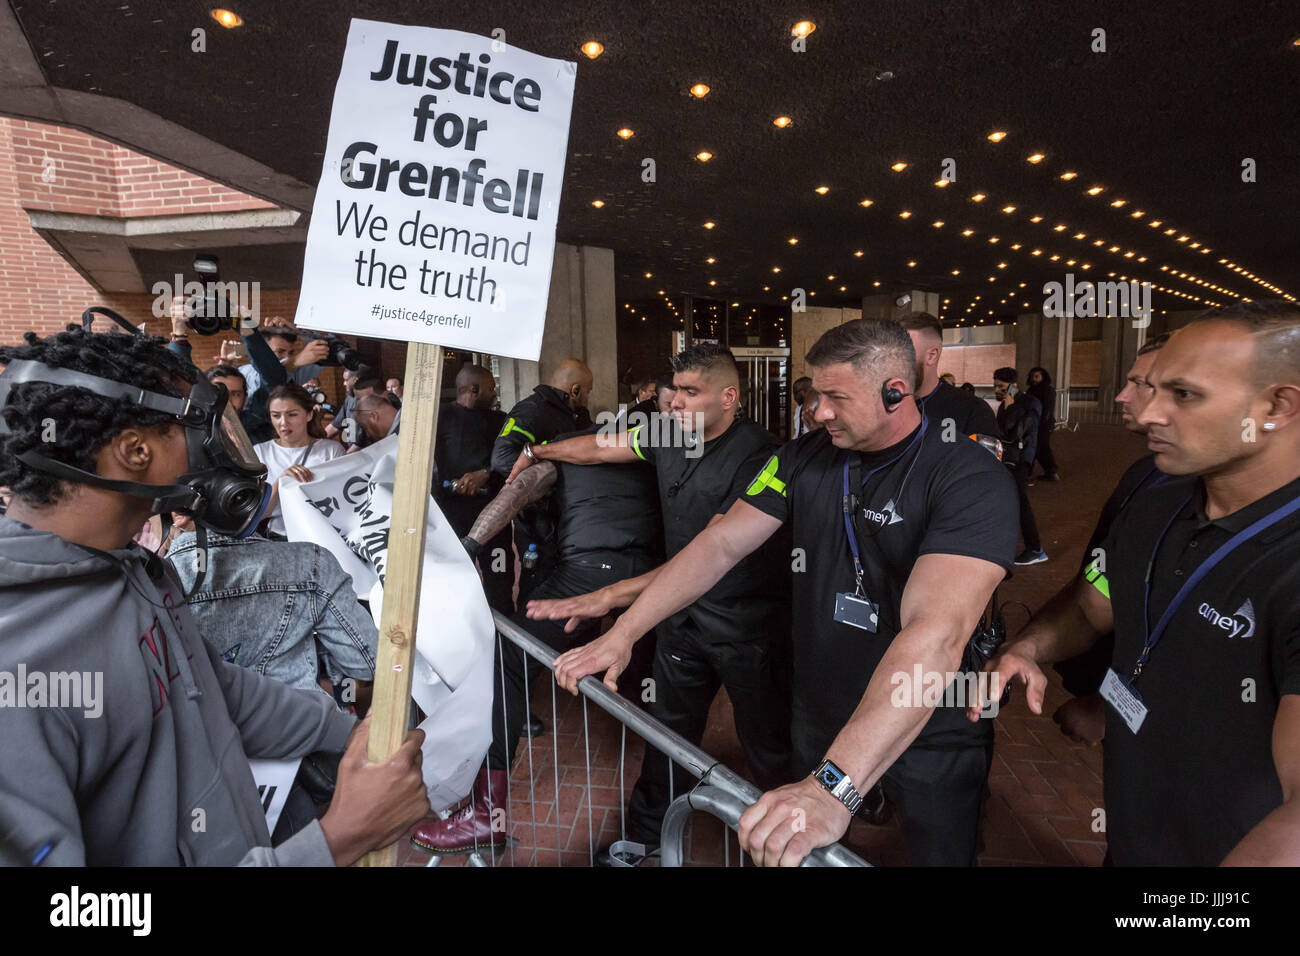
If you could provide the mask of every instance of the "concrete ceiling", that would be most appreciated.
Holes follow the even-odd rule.
[[[350,16],[489,33],[504,26],[508,40],[541,54],[580,61],[558,238],[615,249],[621,300],[650,301],[660,289],[774,303],[795,285],[818,292],[812,305],[855,305],[872,293],[925,287],[951,299],[950,318],[978,294],[1000,314],[1024,311],[1006,290],[1061,279],[1069,258],[1092,263],[1093,279],[1112,271],[1225,303],[1237,298],[1170,275],[1179,271],[1256,299],[1271,293],[1218,260],[1226,259],[1295,295],[1300,288],[1300,138],[1295,117],[1300,26],[1294,3],[1181,0],[1177,2],[828,2],[539,2],[367,0],[234,3],[245,25],[227,32],[209,18],[209,3],[174,0],[91,5],[13,0],[0,11],[0,112],[72,124],[288,207],[306,211],[321,167],[329,110]],[[818,24],[803,54],[790,51],[790,26],[805,17]],[[1195,308],[1193,300],[1157,294],[1156,308]],[[944,159],[956,160],[956,183],[936,188]],[[605,53],[592,62],[577,50],[589,38],[604,43]],[[207,53],[189,50],[194,27],[207,29]],[[641,162],[656,159],[657,183],[641,182]],[[1242,161],[1255,160],[1257,182],[1242,182]],[[1095,28],[1106,30],[1106,53],[1093,52]],[[713,88],[701,101],[686,92],[697,81]],[[772,126],[778,114],[794,119],[789,129]],[[626,143],[614,134],[624,125],[636,132]],[[693,158],[702,149],[715,155],[706,165]]]

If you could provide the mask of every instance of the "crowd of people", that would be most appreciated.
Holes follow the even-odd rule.
[[[877,823],[896,813],[913,865],[974,864],[994,750],[993,712],[1014,684],[1040,714],[1051,664],[1073,697],[1055,716],[1067,735],[1104,745],[1108,859],[1116,865],[1300,862],[1300,617],[1290,580],[1300,542],[1300,314],[1288,303],[1266,301],[1211,311],[1143,346],[1116,401],[1151,451],[1129,468],[1103,510],[1076,577],[1001,646],[989,646],[983,618],[997,588],[1016,567],[1047,561],[1027,492],[1037,462],[1046,480],[1061,480],[1051,445],[1056,399],[1048,370],[997,369],[992,403],[942,373],[943,326],[933,315],[847,322],[826,332],[806,355],[809,376],[793,382],[792,438],[783,444],[741,411],[739,370],[728,348],[697,343],[671,359],[671,373],[632,380],[624,429],[609,431],[591,420],[592,370],[574,357],[506,412],[489,369],[466,364],[438,415],[433,496],[480,571],[487,604],[558,651],[554,680],[573,694],[589,674],[634,696],[657,720],[698,745],[716,692],[726,687],[742,752],[763,796],[740,818],[740,842],[759,865],[791,865],[844,835],[854,814]],[[376,626],[335,557],[316,544],[287,540],[280,482],[312,482],[314,468],[400,433],[402,381],[365,367],[344,370],[344,398],[333,411],[318,381],[328,347],[272,320],[201,373],[180,318],[169,341],[76,329],[0,349],[0,487],[0,673],[102,673],[104,720],[66,706],[14,706],[0,693],[0,858],[17,864],[347,864],[408,834],[417,849],[440,855],[505,845],[506,781],[521,738],[547,732],[527,701],[542,666],[505,640],[497,651],[491,747],[465,803],[445,819],[429,814],[417,730],[385,764],[365,761],[366,711],[375,666]],[[627,809],[628,841],[601,850],[598,862],[634,864],[655,852],[672,785],[668,758],[649,747]],[[303,758],[276,832],[268,832],[247,762],[255,758]],[[913,675],[942,675],[940,696],[897,693]]]

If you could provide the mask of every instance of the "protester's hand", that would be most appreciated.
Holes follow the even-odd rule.
[[[350,866],[367,852],[391,845],[431,810],[421,772],[424,731],[412,729],[399,750],[384,763],[371,763],[366,757],[370,722],[367,718],[354,729],[339,767],[334,796],[329,809],[319,822],[337,866]]]
[[[486,470],[480,470],[465,474],[452,483],[452,488],[455,493],[467,496],[473,496],[487,483],[490,473]]]
[[[242,359],[241,344],[238,340],[222,340],[219,358],[219,362],[227,364],[232,364]]]
[[[290,466],[285,471],[282,477],[287,476],[292,478],[300,483],[305,483],[314,480],[313,476],[310,470],[302,465],[295,464]]]
[[[1007,650],[991,659],[985,664],[983,671],[990,674],[987,684],[987,700],[977,691],[977,701],[967,706],[967,718],[973,722],[978,720],[987,701],[1000,700],[1005,688],[1017,680],[1026,685],[1026,700],[1032,713],[1041,715],[1047,680],[1041,669],[1027,653],[1016,651],[1013,645]]]
[[[1081,697],[1073,697],[1058,708],[1053,715],[1053,719],[1060,727],[1062,732],[1074,742],[1094,746],[1104,738],[1106,725],[1105,703],[1098,693]]]
[[[186,320],[183,306],[180,310],[172,308],[170,315],[171,327],[172,334],[176,336],[186,336],[191,330]]]
[[[766,793],[740,816],[738,828],[738,839],[742,850],[748,850],[757,866],[797,866],[814,849],[834,843],[847,831],[851,818],[850,811],[810,777]]]
[[[606,590],[602,588],[590,593],[561,599],[531,600],[527,602],[526,617],[535,620],[554,620],[567,619],[564,629],[566,633],[572,633],[584,620],[601,619],[613,610],[612,603]]]
[[[617,678],[627,666],[631,657],[632,642],[621,637],[615,628],[588,644],[568,651],[558,657],[555,663],[555,679],[560,686],[576,696],[578,692],[578,683],[582,678],[595,673],[604,672],[603,682],[612,691],[617,692]]]
[[[295,369],[301,368],[324,361],[329,356],[329,343],[324,339],[315,339],[305,344],[303,349],[290,359],[290,365]]]
[[[511,471],[505,482],[507,484],[512,483],[519,474],[535,463],[535,459],[531,458],[522,451],[513,466]]]

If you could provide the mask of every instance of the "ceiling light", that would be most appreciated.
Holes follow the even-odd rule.
[[[1152,220],[1148,222],[1148,225],[1153,228],[1158,227],[1162,224],[1162,221],[1157,219],[1158,220]]]
[[[1003,262],[1001,262],[997,264],[997,268],[1001,269],[1005,269],[1007,267],[1007,263]]]
[[[690,87],[689,93],[696,98],[704,98],[710,91],[710,87],[702,83],[698,83]]]
[[[891,165],[891,169],[896,172],[900,172],[906,168],[908,164],[906,162],[898,161]]]
[[[814,191],[820,195],[825,195],[829,191],[829,187],[824,185],[816,187]]]
[[[1126,200],[1121,199],[1117,199],[1111,202],[1112,207],[1120,208],[1126,205]]]
[[[1043,253],[1041,249],[1035,249],[1030,253],[1035,256],[1039,256]]]
[[[994,235],[989,237],[988,241],[991,243],[996,243],[1000,240],[998,236]]]
[[[960,274],[960,270],[959,269],[955,269],[950,273],[954,276],[956,276]]]
[[[1120,247],[1116,245],[1112,245],[1114,246],[1109,247],[1109,251],[1113,253],[1119,251]]]
[[[986,198],[986,195],[982,193],[977,193],[972,195],[971,200],[976,203],[981,202]]]
[[[1010,214],[1014,212],[1018,208],[1014,205],[1007,205],[1002,208],[1002,212],[1005,214]]]
[[[703,224],[704,228],[710,230],[714,228],[716,224],[712,221],[708,221]]]
[[[1068,171],[1064,173],[1058,178],[1063,180],[1068,181],[1072,180],[1077,177],[1077,173],[1073,171]]]
[[[997,143],[1002,141],[1007,135],[1005,131],[995,131],[988,134],[987,139],[992,142]]]
[[[913,260],[908,262],[907,265],[910,269],[916,267],[917,263],[917,262]]]
[[[1185,235],[1182,235],[1177,238],[1177,241],[1182,242],[1187,242],[1189,237]]]
[[[1095,196],[1104,191],[1104,187],[1100,186],[1094,186],[1086,191],[1088,195]]]
[[[709,283],[710,286],[716,286],[717,284],[716,280],[710,280]]]
[[[702,151],[696,154],[695,158],[701,162],[708,162],[713,158],[713,154],[706,150],[707,151]]]
[[[232,11],[226,9],[218,8],[210,11],[211,16],[222,26],[228,29],[232,29],[242,25],[243,21],[241,17]]]
[[[1020,243],[1014,243],[1009,247],[1013,250],[1018,250],[1022,247]]]
[[[1038,153],[1034,153],[1027,157],[1027,161],[1032,164],[1036,164],[1040,162],[1045,158],[1044,154]]]
[[[936,220],[931,224],[935,228],[941,228],[944,224],[944,220]]]
[[[789,244],[794,245],[799,241],[797,237],[791,237],[787,240]]]
[[[581,46],[581,50],[588,58],[593,60],[602,54],[604,48],[602,44],[594,40],[588,41]]]
[[[904,210],[899,213],[900,218],[905,218],[903,219],[909,218],[912,214],[909,210]]]
[[[1137,218],[1142,218],[1145,214],[1143,210],[1135,210],[1130,214],[1132,218],[1139,219]]]
[[[829,281],[833,281],[835,279],[835,275],[832,274],[827,276],[827,280]]]
[[[601,199],[593,200],[591,204],[596,208],[601,208],[605,203]]]
[[[707,264],[714,264],[717,260],[713,257],[709,257],[705,260]]]
[[[791,31],[791,35],[798,37],[805,38],[816,30],[816,25],[813,21],[803,20],[794,24]]]
[[[962,231],[962,235],[966,237],[972,236],[975,230],[968,228]]]
[[[782,129],[792,125],[792,119],[787,116],[783,115],[777,117],[772,121],[775,126]]]
[[[860,201],[859,205],[864,207],[868,207],[873,204],[873,200],[869,199],[864,199]]]
[[[630,139],[634,135],[634,131],[632,129],[624,127],[617,131],[617,135],[624,140]]]
[[[1058,224],[1054,227],[1054,231],[1060,232],[1065,230],[1067,227],[1063,224]]]
[[[1104,245],[1104,240],[1100,239],[1098,239],[1093,242],[1094,246],[1100,246]]]
[[[780,272],[781,271],[780,267],[773,267],[771,271],[775,274]]]
[[[1040,215],[1036,215],[1038,216],[1031,217],[1030,221],[1033,223],[1038,223],[1044,218]]]
[[[862,250],[858,250],[854,252],[855,257],[863,257],[864,253]]]
[[[644,277],[648,279],[653,277],[653,274],[650,272],[646,272],[645,274],[644,272]]]

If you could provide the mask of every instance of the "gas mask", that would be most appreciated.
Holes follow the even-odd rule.
[[[256,457],[251,443],[229,401],[225,386],[199,377],[187,398],[177,398],[75,370],[51,367],[40,362],[14,360],[0,374],[0,407],[7,404],[14,388],[23,382],[40,382],[58,386],[79,387],[106,398],[124,398],[139,406],[172,415],[185,430],[188,458],[188,469],[170,486],[109,479],[47,457],[32,449],[16,457],[31,468],[71,482],[86,484],[151,500],[152,512],[165,515],[173,511],[193,517],[197,523],[216,533],[242,539],[255,531],[269,501],[270,489],[265,483],[266,468]],[[0,434],[10,431],[0,415]]]

